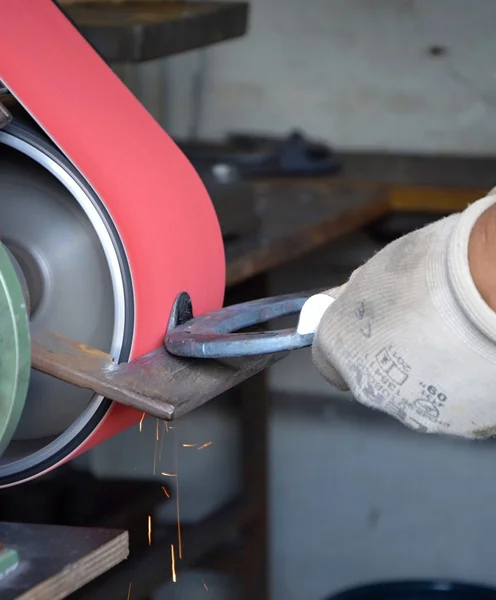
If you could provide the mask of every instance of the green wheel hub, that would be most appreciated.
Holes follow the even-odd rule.
[[[0,242],[0,457],[8,445],[15,431],[21,416],[24,406],[29,384],[31,364],[31,354],[29,328],[25,297],[14,266],[4,246]]]

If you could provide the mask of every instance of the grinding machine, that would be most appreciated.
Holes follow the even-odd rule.
[[[1,303],[1,326],[0,486],[5,486],[35,477],[139,420],[142,412],[108,401],[88,388],[78,387],[31,368],[29,328],[33,337],[40,330],[52,331],[107,353],[120,362],[139,357],[163,344],[163,337],[172,304],[178,291],[189,290],[197,313],[221,307],[224,289],[224,259],[221,233],[212,204],[196,172],[171,140],[51,0],[0,3],[0,19],[4,33],[0,55],[1,111],[0,120],[0,197],[3,209],[0,227]]]
[[[0,2],[2,41],[0,56],[0,321],[0,488],[14,485],[40,476],[140,420],[144,412],[166,419],[177,417],[267,367],[286,350],[311,344],[311,335],[301,335],[295,330],[257,334],[229,333],[289,312],[299,312],[309,294],[260,301],[221,310],[225,283],[225,267],[222,237],[216,214],[201,180],[180,150],[51,0],[6,1]]]

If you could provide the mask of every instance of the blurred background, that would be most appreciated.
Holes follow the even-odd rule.
[[[209,189],[225,235],[228,264],[228,301],[337,285],[386,243],[413,228],[460,209],[487,192],[496,183],[496,74],[495,3],[490,0],[252,0],[248,4],[225,2],[103,2],[81,3],[66,1],[60,3],[124,82],[188,155]],[[222,396],[168,427],[150,418],[82,456],[61,472],[33,484],[33,494],[2,492],[4,518],[91,525],[112,523],[129,528],[137,550],[125,567],[102,577],[80,597],[125,598],[132,580],[131,599],[254,598],[276,600],[327,600],[342,590],[364,584],[402,579],[448,579],[496,586],[493,551],[496,445],[441,438],[421,438],[387,417],[364,410],[349,397],[330,388],[313,367],[309,351],[297,351],[260,378]],[[175,536],[179,515],[185,559],[177,565],[177,582],[171,580],[169,536]],[[242,517],[231,507],[239,498],[250,503]],[[154,542],[147,540],[147,516],[153,516]],[[100,30],[87,15],[104,14]],[[118,25],[128,33],[116,44]],[[168,39],[171,46],[161,49],[158,39]],[[134,42],[138,30],[142,46]]]

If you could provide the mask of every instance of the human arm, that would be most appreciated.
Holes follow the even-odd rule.
[[[496,431],[496,196],[491,195],[471,205],[461,213],[449,216],[400,238],[387,246],[354,272],[348,283],[335,294],[337,298],[325,312],[317,329],[313,349],[314,362],[324,377],[337,388],[350,390],[358,402],[392,415],[406,425],[419,431],[444,433],[471,438],[491,437]]]

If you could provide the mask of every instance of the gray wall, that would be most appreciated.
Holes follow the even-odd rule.
[[[228,130],[238,129],[283,132],[297,125],[312,135],[321,136],[340,147],[451,152],[493,152],[495,145],[496,121],[496,100],[494,59],[496,52],[494,29],[496,6],[491,0],[308,0],[251,0],[250,35],[199,52],[195,51],[169,59],[164,67],[151,64],[146,67],[144,100],[162,119],[171,133],[184,135],[191,129],[207,136],[221,136]],[[155,100],[159,79],[169,90],[166,105]],[[200,98],[202,107],[198,122],[192,117]],[[434,47],[445,49],[445,53],[433,56],[430,51]]]

